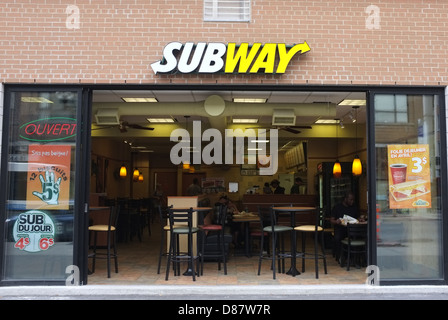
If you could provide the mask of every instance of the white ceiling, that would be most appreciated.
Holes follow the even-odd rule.
[[[315,126],[314,121],[319,118],[341,119],[348,125],[351,121],[349,117],[354,110],[351,106],[337,106],[344,99],[365,100],[365,92],[276,91],[218,91],[186,90],[179,91],[173,90],[94,90],[93,95],[93,114],[97,112],[98,108],[119,108],[120,120],[157,128],[153,131],[139,130],[129,128],[125,135],[116,129],[112,130],[96,130],[92,132],[93,137],[99,136],[122,139],[126,137],[127,139],[131,138],[135,143],[154,146],[166,144],[166,135],[162,137],[162,131],[158,129],[160,125],[150,125],[145,119],[151,115],[171,116],[183,125],[186,120],[184,116],[190,116],[188,121],[200,120],[204,123],[208,123],[210,119],[204,113],[203,103],[210,95],[218,95],[226,101],[226,122],[230,122],[232,116],[258,115],[259,124],[271,124],[273,109],[292,107],[304,114],[296,115],[296,125],[306,125]],[[252,109],[246,104],[236,104],[232,102],[232,98],[264,98],[268,101],[264,104],[252,104]],[[122,97],[155,97],[159,103],[129,103],[123,102]],[[365,105],[357,108],[357,115],[358,123],[365,123]],[[318,107],[322,107],[326,105],[336,108],[335,114],[321,114]],[[301,139],[301,135],[289,135],[282,129],[279,137],[285,136],[284,141]],[[310,129],[298,129],[303,132]],[[94,123],[95,117],[92,117]]]
[[[121,116],[126,116],[126,108],[130,110],[130,104],[123,102],[122,97],[155,97],[159,103],[200,103],[206,100],[210,95],[220,95],[226,102],[230,102],[235,98],[263,98],[267,99],[266,105],[279,104],[275,107],[281,107],[281,104],[301,104],[328,103],[337,105],[342,101],[346,99],[359,100],[365,100],[365,93],[361,92],[318,92],[308,91],[304,92],[300,91],[197,91],[183,90],[185,91],[165,90],[152,91],[140,90],[95,90],[93,96],[93,100],[94,106],[108,106],[108,104],[120,104]],[[336,111],[336,118],[343,119],[352,110],[352,106],[337,106]],[[358,121],[362,124],[365,120],[365,105],[358,109]],[[185,110],[185,114],[177,114],[172,116],[186,116],[189,110]],[[151,115],[149,108],[147,116]],[[157,108],[157,104],[152,106]],[[189,114],[191,117],[195,114]],[[301,119],[297,119],[299,123]]]

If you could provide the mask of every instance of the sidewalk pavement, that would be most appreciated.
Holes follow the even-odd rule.
[[[241,301],[260,300],[346,300],[448,300],[448,286],[431,286],[427,285],[417,286],[380,286],[358,285],[284,285],[280,286],[266,285],[208,286],[168,285],[87,285],[85,286],[26,286],[0,287],[0,300],[128,300],[237,300]]]

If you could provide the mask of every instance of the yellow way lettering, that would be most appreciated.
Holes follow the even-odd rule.
[[[301,51],[302,54],[308,51],[310,51],[310,49],[309,45],[305,42],[301,44],[298,44],[293,47],[287,52],[286,51],[286,45],[284,44],[278,44],[279,58],[280,59],[279,64],[277,68],[277,73],[284,73],[286,69],[287,66],[292,58],[297,52]]]
[[[235,52],[236,43],[229,43],[227,47],[227,54],[225,66],[225,73],[233,73],[239,60],[239,64],[238,73],[246,73],[255,57],[261,45],[260,43],[254,43],[248,54],[249,43],[242,43],[239,47],[236,53]]]
[[[258,56],[253,66],[250,71],[250,73],[257,73],[260,68],[264,68],[265,69],[265,73],[273,73],[276,53],[276,50],[277,44],[269,43],[265,44],[262,50]]]

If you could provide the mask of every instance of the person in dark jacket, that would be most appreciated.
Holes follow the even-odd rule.
[[[280,182],[276,179],[273,179],[270,184],[273,189],[274,187],[274,194],[284,194],[286,189],[280,186]]]

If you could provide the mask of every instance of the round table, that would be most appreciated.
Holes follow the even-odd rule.
[[[307,212],[312,211],[318,209],[316,207],[304,206],[284,206],[280,207],[273,207],[273,210],[276,212],[290,213],[290,217],[291,225],[294,229],[295,225],[295,214],[298,212]],[[291,265],[290,270],[288,270],[287,274],[294,276],[301,274],[296,267],[296,238],[295,233],[296,232],[292,231],[291,236]]]

